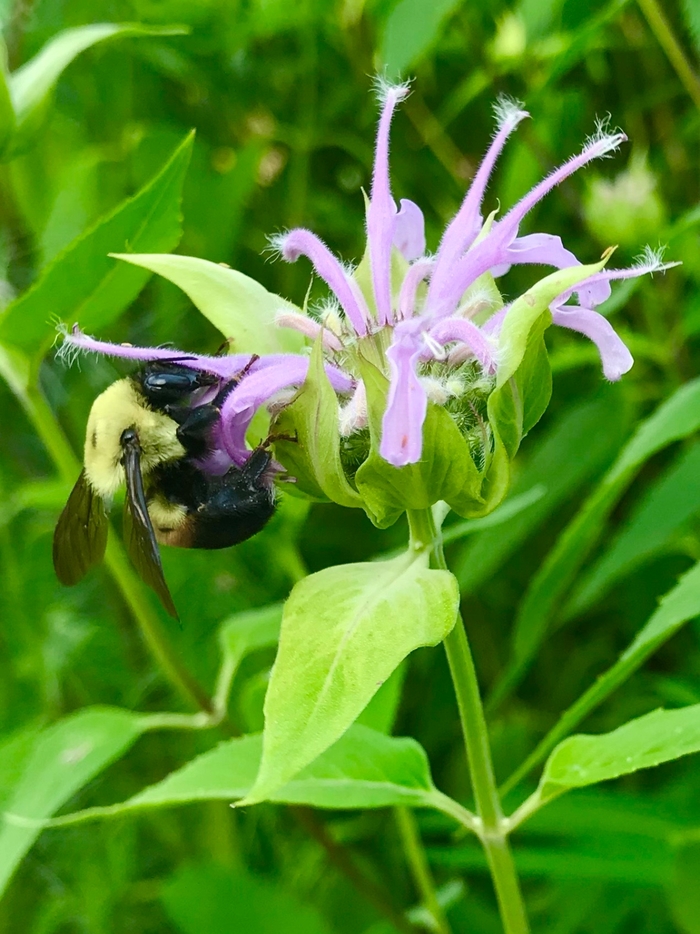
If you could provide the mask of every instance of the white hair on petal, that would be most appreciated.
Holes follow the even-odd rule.
[[[81,354],[93,352],[88,348],[82,347],[73,341],[72,337],[74,329],[69,329],[65,323],[61,322],[55,327],[57,332],[54,342],[54,347],[60,339],[62,342],[56,351],[55,357],[70,368],[79,358]]]
[[[267,255],[267,258],[271,261],[284,258],[283,253],[284,244],[289,234],[289,230],[284,230],[267,236],[267,245],[262,252]]]
[[[664,254],[667,248],[666,245],[659,245],[656,249],[647,244],[640,255],[636,257],[633,266],[641,271],[652,274],[659,271],[665,271],[668,269],[683,264],[679,261],[664,263],[663,260]]]
[[[626,134],[619,128],[611,128],[611,116],[609,113],[602,117],[597,117],[595,123],[595,132],[585,140],[584,152],[591,150],[596,150],[596,157],[602,158],[617,150],[621,144],[627,140]]]
[[[497,132],[501,130],[505,125],[511,123],[515,125],[529,115],[524,109],[524,104],[516,99],[504,94],[500,94],[493,105],[493,112],[497,126]]]
[[[373,80],[373,90],[378,101],[382,106],[386,105],[392,95],[397,103],[404,100],[410,92],[411,81],[407,80],[403,82],[393,82],[389,80],[385,74],[377,74]]]

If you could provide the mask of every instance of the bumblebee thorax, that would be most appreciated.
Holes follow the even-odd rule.
[[[127,378],[117,381],[105,390],[94,402],[87,424],[84,458],[86,476],[94,490],[105,498],[110,498],[125,481],[121,440],[122,433],[130,427],[136,430],[141,448],[141,469],[144,477],[158,465],[184,457],[186,452],[176,436],[177,424],[166,415],[149,407],[133,381]]]

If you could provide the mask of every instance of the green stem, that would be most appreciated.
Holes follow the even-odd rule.
[[[638,0],[639,6],[658,42],[666,54],[681,82],[698,109],[700,110],[700,81],[693,70],[662,9],[655,0]]]
[[[405,855],[418,892],[423,905],[434,919],[436,931],[440,934],[451,934],[451,929],[438,900],[432,875],[427,860],[413,812],[409,809],[404,807],[396,807],[394,811]]]
[[[456,624],[444,642],[457,701],[478,817],[481,821],[481,837],[497,896],[505,934],[528,934],[529,927],[515,867],[507,838],[508,824],[503,816],[495,780],[487,728],[473,660],[461,616],[458,617]],[[408,516],[413,546],[417,548],[431,548],[431,565],[438,569],[447,570],[440,534],[429,510],[408,511]]]

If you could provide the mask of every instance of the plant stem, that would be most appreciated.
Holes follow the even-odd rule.
[[[485,850],[498,901],[501,918],[506,934],[528,934],[529,927],[515,867],[507,838],[508,825],[503,816],[494,774],[487,728],[473,660],[461,616],[459,614],[456,623],[444,643],[457,701],[477,813],[482,823],[480,836]],[[431,565],[437,569],[448,570],[443,551],[441,535],[436,527],[430,510],[407,512],[414,547],[431,547]]]
[[[639,6],[649,26],[668,58],[678,77],[696,106],[700,111],[700,80],[693,70],[662,9],[655,0],[638,0]]]
[[[415,934],[416,928],[391,902],[382,888],[364,873],[358,869],[347,850],[333,839],[323,823],[310,807],[294,806],[289,809],[300,824],[324,849],[331,863],[343,873],[363,896],[375,907],[378,912],[388,919],[395,929],[403,934]]]
[[[405,807],[396,807],[394,811],[405,855],[417,890],[424,907],[430,914],[435,922],[436,930],[441,934],[451,934],[451,929],[437,897],[434,881],[427,860],[413,811]]]

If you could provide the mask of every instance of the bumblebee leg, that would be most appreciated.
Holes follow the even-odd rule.
[[[254,487],[258,487],[262,478],[269,467],[273,457],[264,445],[260,445],[253,450],[250,456],[241,469],[241,474],[249,484]]]
[[[286,441],[292,443],[298,443],[298,436],[297,431],[292,435],[281,433],[271,433],[265,440],[261,442],[260,447],[266,448],[278,441]]]

